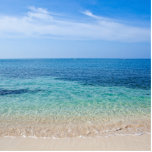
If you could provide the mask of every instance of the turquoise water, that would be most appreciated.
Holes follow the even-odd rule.
[[[0,60],[0,136],[21,136],[56,137],[100,135],[109,134],[110,131],[121,133],[138,133],[149,132],[150,126],[150,108],[151,104],[150,100],[151,96],[150,91],[150,60],[145,60],[97,59],[50,59],[42,60]]]

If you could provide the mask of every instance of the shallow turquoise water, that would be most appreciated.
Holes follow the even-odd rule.
[[[6,95],[1,96],[0,101],[0,116],[31,115],[53,115],[57,116],[68,115],[73,115],[77,116],[82,115],[88,115],[92,116],[101,115],[101,116],[108,115],[123,115],[137,113],[141,114],[145,114],[150,113],[150,90],[134,89],[122,87],[111,87],[93,86],[89,86],[81,85],[76,82],[69,82],[42,77],[42,78],[31,79],[25,80],[20,79],[6,80],[3,79],[3,84],[2,82],[0,86],[14,90],[19,90],[24,89],[31,90],[22,94],[12,94]]]
[[[137,124],[141,125],[144,122],[149,123],[150,117],[150,87],[149,60],[135,60],[128,62],[128,60],[125,62],[121,60],[116,61],[114,60],[105,61],[95,60],[80,61],[78,60],[76,65],[71,60],[61,61],[63,60],[46,61],[36,60],[24,60],[26,61],[18,60],[12,61],[0,60],[0,121],[1,121],[0,128],[0,135],[24,135],[32,135],[29,133],[25,133],[26,128],[30,128],[36,133],[31,134],[39,136],[43,135],[38,135],[37,130],[40,126],[40,132],[46,130],[43,136],[49,136],[54,135],[53,130],[60,133],[67,132],[67,128],[71,130],[73,127],[73,131],[76,135],[80,135],[86,132],[86,128],[90,127],[90,133],[94,129],[99,131],[103,129],[106,124],[113,126],[111,129],[122,124],[128,125]],[[14,129],[14,133],[7,130]],[[21,130],[18,132],[15,130],[17,129]],[[68,132],[65,136],[69,136]],[[7,131],[3,128],[6,127]],[[142,126],[143,129],[146,126]]]

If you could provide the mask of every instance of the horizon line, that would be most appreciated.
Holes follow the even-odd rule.
[[[99,58],[92,58],[94,57],[88,58],[82,57],[84,58],[78,57],[79,58],[73,57],[62,58],[56,57],[58,58],[0,58],[0,60],[21,60],[30,59],[28,60],[33,59],[33,60],[36,59],[151,59],[151,57],[149,58],[103,58],[101,57],[102,58],[97,57]]]

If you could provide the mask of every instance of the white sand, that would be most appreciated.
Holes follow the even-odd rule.
[[[0,150],[150,150],[151,146],[150,145],[150,136],[152,135],[146,134],[145,135],[137,136],[121,136],[101,137],[97,137],[79,138],[75,138],[55,139],[48,139],[36,138],[38,139],[30,138],[17,137],[15,138],[5,137],[1,137],[0,140]]]

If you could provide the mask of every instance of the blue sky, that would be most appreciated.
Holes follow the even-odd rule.
[[[150,58],[150,0],[0,0],[0,58]]]

